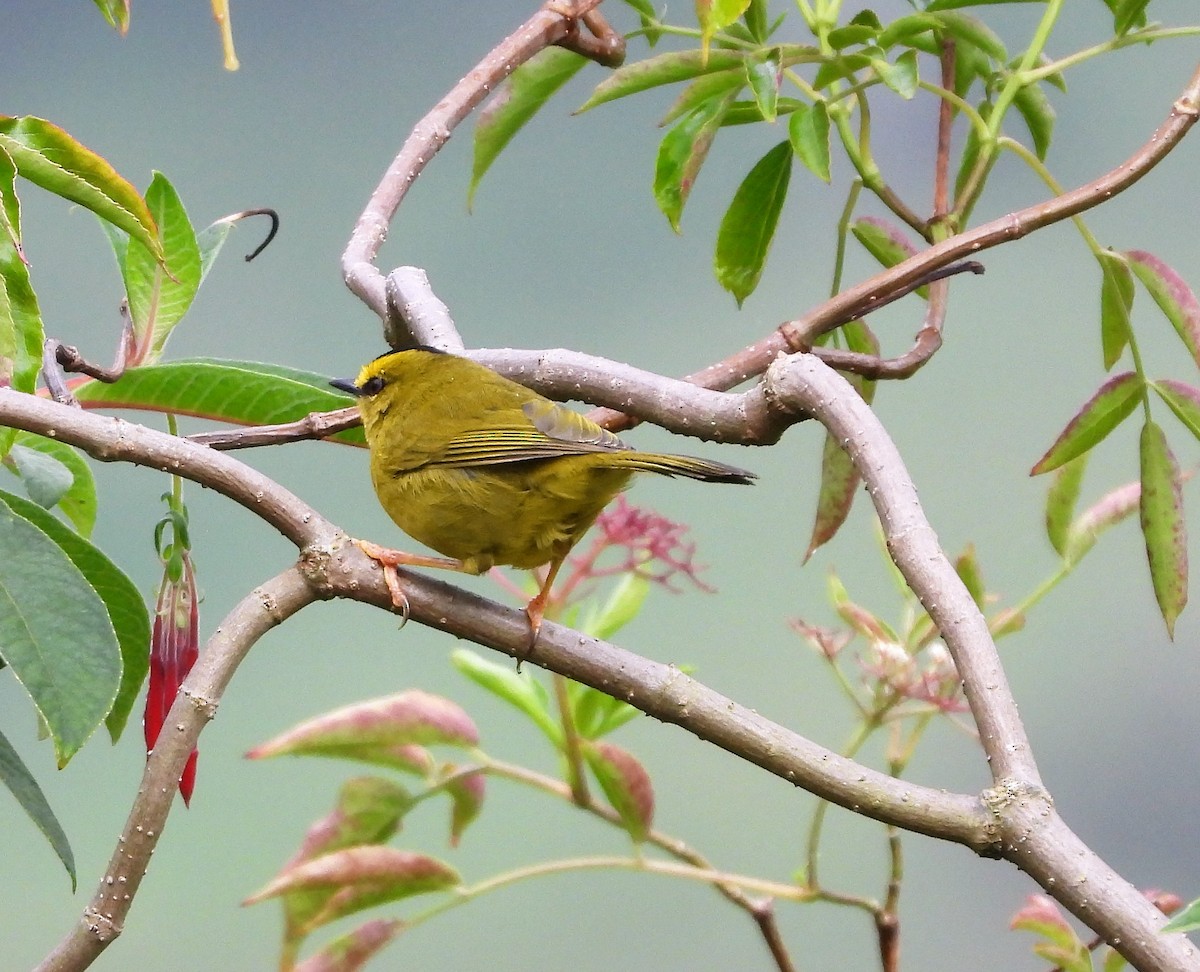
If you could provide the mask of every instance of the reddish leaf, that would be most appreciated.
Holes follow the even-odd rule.
[[[1180,275],[1159,258],[1145,251],[1133,250],[1125,254],[1132,270],[1169,320],[1188,349],[1194,361],[1200,366],[1200,302]]]
[[[1145,393],[1141,378],[1133,372],[1125,372],[1108,380],[1071,420],[1048,451],[1032,468],[1031,475],[1036,475],[1050,471],[1086,453],[1101,441],[1134,410]]]
[[[1141,482],[1133,482],[1112,490],[1082,512],[1070,526],[1061,555],[1069,562],[1077,562],[1094,544],[1101,533],[1127,518],[1140,507]]]
[[[406,923],[399,919],[390,920],[378,919],[365,923],[351,932],[332,941],[318,952],[294,967],[292,972],[354,972],[365,967],[366,963],[405,929]]]
[[[588,742],[584,749],[585,758],[610,804],[617,812],[633,840],[639,843],[645,839],[652,825],[654,806],[654,794],[651,779],[639,761],[625,750],[606,742]]]
[[[486,778],[483,771],[463,774],[457,774],[458,767],[447,767],[456,774],[444,784],[452,802],[450,842],[452,846],[457,846],[466,827],[478,817],[481,811],[486,790]]]
[[[406,770],[413,767],[412,745],[443,744],[470,748],[478,743],[478,731],[467,713],[453,702],[418,690],[411,690],[394,695],[352,704],[301,724],[250,751],[247,757],[258,758],[281,755],[316,755],[353,759],[394,766],[398,758]]]
[[[1156,392],[1194,436],[1200,439],[1200,389],[1180,381],[1165,379],[1150,383]]]
[[[1178,468],[1161,428],[1152,422],[1147,422],[1142,431],[1140,444],[1141,476],[1142,483],[1140,515],[1154,591],[1169,634],[1173,637],[1174,623],[1186,604],[1188,574],[1187,541]]]

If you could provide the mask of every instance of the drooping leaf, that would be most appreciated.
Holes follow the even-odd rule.
[[[1067,556],[1068,540],[1087,462],[1087,456],[1083,455],[1060,466],[1056,471],[1047,494],[1045,510],[1045,522],[1048,539],[1056,552],[1063,557]]]
[[[20,201],[15,188],[16,167],[6,152],[0,148],[0,233],[22,256],[21,243]]]
[[[1173,637],[1174,624],[1187,602],[1188,571],[1186,527],[1178,468],[1162,430],[1151,420],[1143,427],[1140,442],[1141,494],[1140,517],[1154,591],[1169,634]]]
[[[815,175],[826,183],[830,182],[830,143],[829,139],[830,125],[827,109],[823,100],[810,105],[800,103],[789,119],[789,141],[798,158]]]
[[[48,509],[57,504],[73,483],[72,472],[54,457],[20,444],[13,444],[8,459],[21,479],[30,498],[41,507]]]
[[[150,637],[150,620],[141,592],[122,570],[100,550],[49,513],[21,497],[0,491],[0,501],[40,530],[67,556],[102,601],[118,643],[120,652],[120,680],[116,695],[105,717],[106,726],[114,743],[118,740],[126,724],[148,671],[148,649]]]
[[[594,606],[589,600],[589,609],[585,616],[578,624],[579,630],[598,639],[609,640],[640,612],[651,587],[650,581],[640,573],[633,571],[623,573],[603,606]]]
[[[774,122],[776,118],[780,84],[782,77],[782,69],[777,52],[768,50],[759,56],[748,58],[745,63],[746,77],[762,117],[766,122]]]
[[[906,100],[911,100],[917,92],[920,80],[917,56],[915,50],[907,50],[901,54],[893,65],[881,57],[872,59],[872,66],[885,85]]]
[[[974,545],[969,544],[965,550],[955,561],[955,571],[970,594],[977,607],[983,609],[987,602],[987,591]]]
[[[1108,380],[1071,420],[1048,451],[1032,468],[1031,475],[1036,475],[1050,471],[1089,451],[1131,414],[1146,392],[1141,379],[1135,372],[1125,372]]]
[[[936,17],[939,27],[956,40],[956,53],[961,56],[965,48],[976,51],[997,64],[1004,64],[1010,59],[1002,39],[984,22],[969,14],[949,12],[943,6]]]
[[[400,919],[373,919],[338,937],[292,968],[292,972],[357,972],[366,967],[368,961],[405,930],[406,922]]]
[[[0,732],[0,781],[12,794],[44,836],[64,866],[71,880],[72,894],[76,888],[77,878],[73,853],[67,837],[37,782],[4,735]]]
[[[627,703],[580,683],[572,683],[568,686],[577,730],[583,738],[595,740],[612,732],[641,715],[640,711]]]
[[[698,23],[701,31],[703,53],[707,55],[712,38],[715,33],[731,26],[743,15],[751,0],[694,0]]]
[[[850,227],[851,232],[869,253],[885,268],[893,267],[916,253],[916,249],[899,228],[880,218],[868,216],[855,221]],[[928,286],[921,286],[915,292],[924,299],[928,299]]]
[[[665,53],[619,68],[598,85],[592,94],[576,112],[581,113],[602,104],[659,86],[693,79],[707,74],[735,69],[742,72],[745,55],[740,52],[717,49],[710,52],[707,58],[698,50]]]
[[[450,845],[457,847],[466,828],[481,814],[486,790],[486,780],[484,772],[456,773],[457,767],[447,767],[453,776],[442,786],[451,798],[451,810]]]
[[[1133,30],[1144,28],[1147,24],[1146,10],[1149,4],[1149,0],[1105,0],[1113,12],[1114,20],[1114,35],[1120,38]]]
[[[489,661],[470,651],[458,649],[451,653],[452,664],[464,675],[483,688],[525,713],[530,719],[547,737],[556,748],[562,746],[562,732],[559,724],[551,713],[549,699],[543,687],[529,673],[516,673],[510,666],[502,665]]]
[[[24,687],[48,727],[60,768],[70,760],[109,712],[116,697],[121,677],[120,647],[103,601],[59,544],[7,502],[0,500],[0,655]],[[61,523],[62,532],[85,544]]]
[[[742,182],[722,220],[717,239],[714,267],[718,282],[734,296],[739,306],[757,287],[785,200],[791,171],[793,151],[789,142],[781,142],[763,156]]]
[[[23,178],[53,193],[85,207],[140,241],[159,260],[163,255],[156,225],[143,197],[101,157],[88,149],[60,128],[41,118],[0,116],[0,146],[11,158]]]
[[[474,160],[468,195],[468,209],[472,206],[475,193],[485,173],[515,135],[540,111],[553,95],[589,62],[581,55],[560,47],[551,47],[543,50],[515,70],[479,116],[474,133]]]
[[[32,288],[27,264],[19,247],[20,228],[18,223],[15,227],[16,242],[10,233],[0,234],[0,386],[7,384],[16,391],[31,392],[35,389],[40,368],[44,333],[37,298]],[[6,455],[15,437],[15,430],[0,428],[0,458]]]
[[[153,410],[200,416],[242,424],[273,424],[299,420],[310,413],[328,411],[351,405],[351,398],[328,387],[328,376],[264,363],[198,358],[130,369],[115,383],[87,382],[74,391],[81,403]],[[360,427],[329,437],[334,440],[361,445],[365,443]]]
[[[732,95],[728,94],[702,104],[678,122],[662,139],[657,155],[654,182],[654,193],[657,204],[676,233],[680,232],[680,221],[683,209],[721,123],[722,118],[729,105]]]
[[[1035,152],[1038,158],[1044,160],[1051,143],[1056,118],[1056,114],[1040,84],[1034,83],[1020,87],[1013,98],[1013,105],[1024,120],[1029,131]]]
[[[1102,271],[1101,304],[1101,333],[1104,369],[1109,371],[1120,357],[1128,343],[1130,332],[1130,313],[1134,299],[1134,285],[1129,265],[1121,255],[1111,251],[1102,251],[1096,255]]]
[[[1200,897],[1189,904],[1176,914],[1172,918],[1163,928],[1163,932],[1186,932],[1193,931],[1200,927]]]
[[[699,78],[687,85],[671,105],[659,124],[664,127],[705,104],[710,103],[724,96],[736,97],[746,85],[746,69],[740,66],[730,70],[717,72]]]
[[[1200,366],[1200,303],[1192,290],[1178,273],[1159,258],[1145,251],[1132,250],[1125,253],[1129,266],[1169,320],[1196,363]]]

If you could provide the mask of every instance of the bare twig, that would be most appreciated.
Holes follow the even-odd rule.
[[[276,445],[304,440],[323,439],[361,424],[361,420],[357,406],[350,406],[336,411],[311,413],[304,418],[290,423],[199,433],[186,436],[187,440],[221,451],[228,451],[245,448]]]

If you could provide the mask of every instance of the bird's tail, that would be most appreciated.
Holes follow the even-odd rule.
[[[707,459],[679,455],[644,453],[630,450],[612,454],[613,464],[639,471],[647,471],[669,476],[682,476],[702,481],[744,484],[751,484],[757,477],[754,473],[730,465]]]

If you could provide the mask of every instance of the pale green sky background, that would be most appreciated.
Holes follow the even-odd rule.
[[[85,0],[7,5],[2,113],[42,115],[65,128],[143,188],[156,168],[171,177],[198,227],[243,207],[274,206],[284,219],[279,240],[248,267],[239,257],[258,240],[256,225],[234,235],[170,352],[260,359],[343,376],[383,349],[377,323],[342,286],[337,260],[356,215],[413,122],[534,4],[234,3],[241,72],[225,74],[208,4],[134,4],[131,34],[120,40]],[[847,182],[844,164],[831,191],[798,168],[763,285],[739,312],[709,272],[714,230],[737,182],[781,131],[740,129],[721,135],[674,237],[649,195],[663,93],[568,117],[604,72],[593,66],[508,149],[465,214],[471,138],[464,127],[412,191],[380,263],[423,265],[471,345],[581,348],[677,375],[719,358],[819,302],[828,287],[833,226]],[[237,907],[285,860],[355,767],[311,762],[246,763],[241,753],[298,720],[364,697],[416,686],[457,699],[477,717],[490,753],[554,772],[541,739],[451,671],[447,638],[354,604],[315,605],[254,649],[203,738],[194,807],[173,814],[125,933],[96,969],[259,969],[273,966],[279,918],[273,906]],[[945,348],[912,382],[880,389],[877,401],[948,550],[975,542],[991,589],[1014,601],[1054,568],[1040,525],[1045,486],[1026,471],[1102,379],[1097,338],[1098,272],[1074,231],[1063,225],[985,255],[988,274],[955,285]],[[1043,773],[1068,823],[1132,881],[1200,895],[1195,757],[1200,731],[1200,629],[1189,610],[1169,643],[1157,616],[1135,527],[1123,525],[1003,648]],[[761,473],[752,491],[641,481],[630,497],[692,524],[717,595],[658,596],[619,641],[659,660],[691,664],[705,683],[836,749],[852,726],[832,680],[785,624],[794,615],[827,624],[826,573],[835,566],[856,599],[887,614],[896,608],[864,503],[838,540],[801,569],[814,501],[820,430],[806,424],[771,451],[697,445],[646,428],[629,436],[635,444],[715,456]],[[374,969],[721,969],[770,967],[752,923],[705,888],[626,874],[588,874],[524,885],[448,914],[393,946]],[[142,767],[136,726],[114,751],[99,736],[59,774],[19,687],[0,677],[0,725],[38,775],[76,848],[81,886],[74,898],[51,852],[9,796],[0,798],[0,970],[29,968],[80,912],[107,860]],[[786,881],[800,863],[811,799],[677,730],[639,719],[616,738],[643,758],[658,785],[658,826],[691,842],[722,868]],[[1042,969],[1007,922],[1033,885],[1008,865],[977,860],[960,848],[910,837],[901,932],[908,971]],[[1192,71],[1200,45],[1191,40],[1122,52],[1070,74],[1050,165],[1072,187],[1116,166],[1158,125]],[[103,360],[114,343],[119,281],[94,217],[26,186],[23,196],[28,251],[49,331]],[[456,852],[446,849],[441,808],[417,815],[397,844],[441,853],[473,881],[506,867],[569,855],[624,852],[628,842],[565,808],[495,783],[483,816]],[[1153,250],[1200,286],[1196,183],[1200,136],[1193,136],[1144,183],[1087,219],[1104,244]],[[252,585],[282,569],[294,552],[241,509],[196,488],[189,489],[206,633]],[[371,492],[362,453],[305,444],[246,456],[354,534],[401,542]],[[158,579],[151,538],[166,480],[143,470],[100,468],[100,543],[148,593]],[[872,928],[853,911],[780,906],[781,926],[803,970],[875,969]],[[876,147],[894,184],[925,209],[934,104],[875,98]],[[874,896],[883,892],[880,828],[833,812],[823,875],[833,886]],[[943,727],[932,731],[911,775],[924,784],[974,790],[987,783],[981,757],[966,737]],[[1152,373],[1196,380],[1172,332],[1141,295],[1134,317]],[[1012,159],[1004,159],[976,216],[983,220],[1045,197],[1044,189]],[[1094,459],[1084,491],[1089,499],[1135,475],[1136,434],[1122,431]],[[1100,1],[1074,0],[1055,55],[1102,40],[1108,15]],[[919,326],[920,307],[908,300],[874,320],[888,350],[899,353]],[[1018,4],[985,13],[1017,50],[1041,5]],[[1188,0],[1159,0],[1150,15],[1180,25],[1197,12]],[[1197,450],[1165,412],[1160,418],[1186,464]],[[871,260],[853,252],[847,280],[871,273]],[[907,8],[880,0],[883,18]]]

